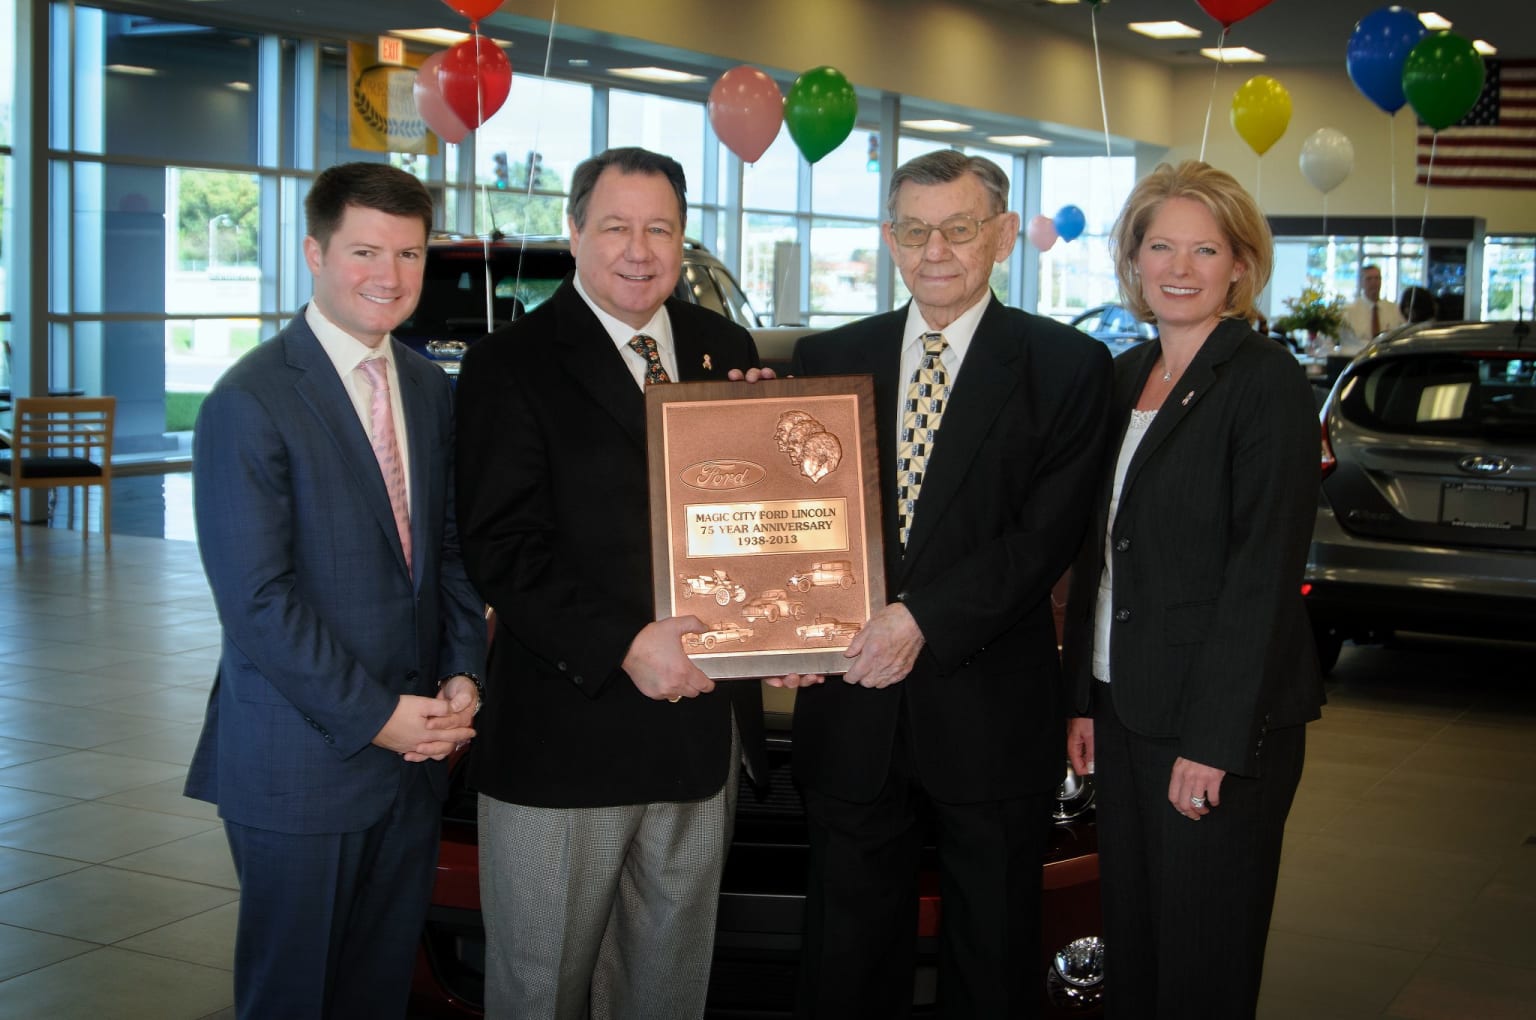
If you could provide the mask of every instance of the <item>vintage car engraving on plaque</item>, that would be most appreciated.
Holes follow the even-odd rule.
[[[806,612],[804,602],[790,599],[785,589],[770,589],[763,592],[746,604],[741,611],[743,616],[750,621],[764,619],[771,623],[775,622],[782,617],[799,620]]]
[[[744,642],[754,635],[753,630],[728,621],[720,621],[713,624],[711,629],[700,634],[689,634],[684,636],[684,644],[690,651],[705,650],[712,650],[719,644]]]
[[[733,600],[738,603],[745,601],[747,594],[746,589],[740,584],[733,581],[725,570],[718,569],[694,576],[678,575],[683,586],[682,593],[684,598],[690,598],[696,595],[713,597],[718,605],[726,606]]]
[[[814,563],[808,568],[790,575],[788,579],[789,586],[803,593],[810,591],[812,587],[834,586],[846,589],[852,587],[855,581],[850,560],[830,560]]]
[[[809,640],[826,640],[830,641],[845,638],[850,638],[862,629],[860,624],[819,615],[809,624],[798,626],[795,631],[799,637]]]

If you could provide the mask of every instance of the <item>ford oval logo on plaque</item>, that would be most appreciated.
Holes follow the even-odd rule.
[[[656,617],[696,615],[705,629],[684,639],[684,646],[701,670],[715,679],[845,671],[847,645],[885,600],[873,386],[868,376],[740,382],[676,383],[646,388]]]

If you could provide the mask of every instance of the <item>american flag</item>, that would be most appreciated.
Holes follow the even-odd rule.
[[[1536,60],[1487,60],[1484,90],[1470,112],[1457,124],[1439,132],[1431,174],[1430,157],[1434,132],[1421,122],[1417,132],[1417,183],[1434,187],[1536,189]]]

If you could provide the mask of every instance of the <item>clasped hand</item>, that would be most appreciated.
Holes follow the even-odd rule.
[[[393,713],[372,742],[377,745],[400,754],[409,763],[444,759],[457,748],[473,739],[476,733],[471,724],[478,702],[478,693],[472,680],[457,675],[446,682],[436,697],[401,695]]]

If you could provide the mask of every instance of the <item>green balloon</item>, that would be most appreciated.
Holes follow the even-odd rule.
[[[1486,73],[1483,59],[1466,38],[1449,32],[1438,32],[1426,36],[1408,53],[1402,73],[1402,88],[1408,102],[1420,119],[1437,132],[1460,121],[1476,104],[1483,88]]]
[[[813,164],[838,147],[850,134],[854,126],[858,109],[858,100],[854,89],[843,74],[830,66],[822,66],[803,73],[794,81],[785,99],[784,121],[794,142],[807,161]]]

